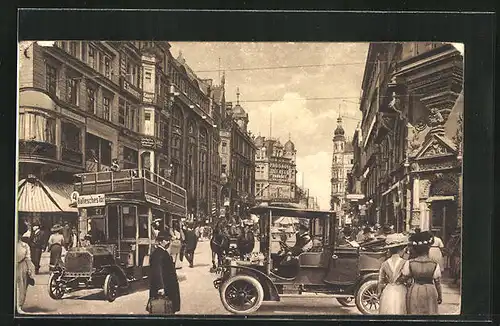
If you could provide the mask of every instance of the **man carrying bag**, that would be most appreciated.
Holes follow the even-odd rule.
[[[170,315],[180,311],[180,296],[179,285],[175,267],[172,256],[166,251],[170,244],[171,237],[169,233],[165,231],[161,231],[156,238],[157,245],[150,258],[150,274],[149,278],[150,284],[150,289],[149,298],[146,309],[150,314],[161,315]]]

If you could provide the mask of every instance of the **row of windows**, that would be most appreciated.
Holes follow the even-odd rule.
[[[209,103],[207,99],[204,95],[200,94],[199,90],[195,89],[187,79],[188,78],[185,74],[180,72],[171,64],[169,67],[169,74],[171,77],[172,83],[176,86],[178,90],[184,93],[190,100],[196,104],[206,112],[208,112]]]

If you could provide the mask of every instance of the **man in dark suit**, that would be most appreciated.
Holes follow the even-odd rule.
[[[39,221],[34,221],[32,227],[29,243],[31,252],[32,261],[35,267],[35,274],[39,274],[40,265],[41,257],[43,250],[46,246],[45,233],[41,230]]]
[[[192,225],[188,225],[186,230],[185,233],[185,256],[189,263],[189,267],[193,269],[194,253],[195,251],[197,246],[198,238],[195,233],[193,229]]]
[[[170,244],[171,237],[169,233],[165,231],[161,231],[156,238],[157,245],[150,258],[150,274],[149,278],[150,286],[150,292],[149,294],[150,298],[156,298],[164,295],[169,298],[172,302],[173,313],[180,311],[180,291],[175,266],[171,256],[167,251]]]

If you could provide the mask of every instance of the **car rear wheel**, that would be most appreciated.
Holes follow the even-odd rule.
[[[337,300],[342,306],[347,307],[354,307],[355,305],[355,301],[354,297],[342,297],[340,298],[336,298]]]
[[[365,281],[360,287],[357,292],[355,297],[355,301],[356,305],[360,312],[366,315],[378,314],[379,310],[379,300],[377,287],[379,281],[371,279],[372,280]]]
[[[244,315],[253,313],[259,309],[263,301],[264,295],[263,287],[258,280],[253,277],[246,275],[237,275],[225,281],[222,285],[220,293],[223,305],[227,311],[236,314],[242,314]]]
[[[65,292],[64,285],[62,281],[58,280],[60,274],[58,273],[51,273],[49,277],[48,284],[48,288],[49,296],[53,299],[58,300],[63,298]]]
[[[118,290],[118,285],[117,278],[112,274],[110,274],[106,276],[106,277],[103,288],[105,297],[109,302],[113,302],[116,299]]]

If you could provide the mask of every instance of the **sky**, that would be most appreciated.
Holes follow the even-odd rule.
[[[310,189],[310,196],[316,196],[321,209],[330,209],[330,172],[332,159],[333,135],[339,114],[343,117],[343,125],[346,136],[351,138],[360,119],[359,98],[369,43],[307,43],[293,42],[283,43],[171,42],[171,52],[175,58],[181,52],[187,63],[201,79],[212,78],[215,84],[219,84],[219,70],[225,70],[226,100],[235,103],[237,90],[239,88],[241,105],[249,115],[249,130],[254,134],[269,137],[270,132],[284,144],[289,138],[294,142],[297,152],[297,185]],[[272,113],[272,129],[270,126]]]

